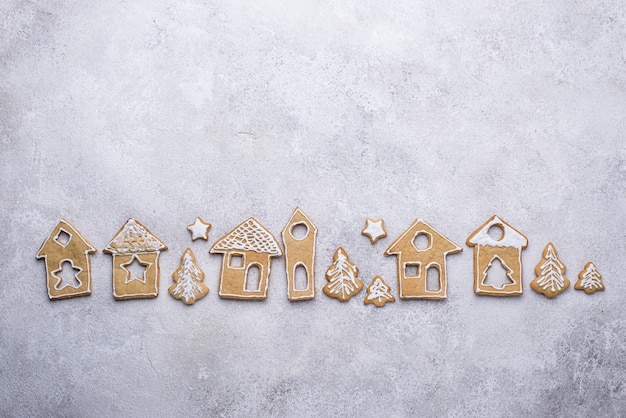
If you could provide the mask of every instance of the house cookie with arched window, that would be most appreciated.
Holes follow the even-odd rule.
[[[282,237],[285,249],[285,265],[287,280],[288,299],[291,301],[308,300],[315,298],[315,251],[317,228],[312,222],[308,216],[297,207],[292,216],[285,227],[282,232]]]
[[[214,254],[219,253],[223,254],[218,295],[223,298],[262,300],[267,298],[271,261],[272,257],[281,256],[282,252],[278,243],[272,234],[255,219],[251,217],[239,225],[233,230],[218,240],[212,247],[209,252]]]
[[[384,254],[397,256],[399,296],[404,299],[447,299],[447,284],[446,255],[461,252],[463,249],[423,221],[417,218],[410,227],[388,247]]]

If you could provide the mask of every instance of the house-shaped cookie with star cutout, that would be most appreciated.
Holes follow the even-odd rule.
[[[411,226],[388,247],[384,254],[388,256],[393,255],[397,256],[398,284],[399,296],[404,299],[447,299],[447,283],[446,260],[447,255],[461,252],[462,248],[450,240],[424,221],[416,219]]]
[[[282,252],[278,243],[274,236],[254,218],[249,218],[216,242],[210,249],[210,253],[219,253],[223,254],[218,295],[223,298],[236,299],[262,300],[267,298],[271,261],[272,257],[281,256]]]
[[[139,222],[130,217],[102,252],[111,254],[113,258],[113,295],[116,300],[121,300],[143,298],[153,298],[158,296],[159,286],[159,257],[160,251],[167,250],[167,246],[144,226]]]
[[[90,261],[90,254],[97,251],[67,220],[61,219],[43,243],[37,254],[37,258],[45,259],[47,279],[48,296],[52,300],[91,295],[92,290],[92,283]],[[65,277],[61,274],[64,269],[64,264],[69,264],[74,277]]]

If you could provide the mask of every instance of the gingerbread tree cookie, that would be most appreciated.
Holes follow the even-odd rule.
[[[338,299],[342,302],[347,302],[350,298],[358,293],[363,288],[364,284],[358,277],[358,269],[349,259],[347,254],[343,248],[339,247],[336,251],[333,257],[333,264],[326,270],[326,277],[329,282],[323,287],[323,291],[327,296]]]
[[[531,288],[537,292],[542,294],[549,298],[554,298],[564,291],[569,287],[570,282],[565,276],[566,266],[559,260],[556,249],[550,241],[543,251],[542,255],[543,259],[537,265],[535,269],[536,277],[531,283]]]
[[[175,298],[181,300],[188,305],[194,304],[196,300],[203,298],[209,291],[209,288],[203,283],[204,273],[200,268],[191,249],[187,248],[181,257],[180,265],[172,275],[173,279],[175,283],[168,289],[170,294]]]
[[[594,263],[592,262],[588,262],[578,276],[579,278],[574,287],[577,290],[583,290],[587,294],[592,294],[597,291],[601,291],[605,290],[605,288],[602,279],[602,275],[598,271]]]
[[[366,288],[367,294],[364,300],[364,304],[373,304],[377,307],[381,307],[390,302],[395,302],[395,297],[390,293],[391,288],[386,283],[381,276],[375,276],[372,281],[370,285]]]

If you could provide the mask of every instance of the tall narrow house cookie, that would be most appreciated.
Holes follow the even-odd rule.
[[[424,221],[416,219],[411,226],[388,247],[384,254],[388,256],[394,254],[397,258],[398,284],[399,296],[404,299],[445,299],[447,295],[447,283],[446,260],[447,255],[461,252],[462,248],[444,236]]]
[[[298,208],[296,208],[292,216],[285,227],[282,232],[285,254],[285,265],[287,280],[287,286],[288,298],[290,301],[307,300],[315,298],[315,264],[317,227],[313,223],[307,215]],[[302,280],[297,280],[299,276]]]
[[[159,288],[159,257],[160,251],[167,250],[167,246],[138,221],[130,218],[120,229],[103,252],[112,254],[113,268],[113,295],[116,300],[121,300],[143,298],[153,298],[158,296]]]
[[[92,290],[92,281],[90,259],[90,254],[97,251],[70,223],[62,218],[43,243],[37,254],[37,259],[45,259],[48,295],[51,300],[91,295]]]
[[[494,215],[469,236],[465,244],[474,248],[474,290],[477,295],[504,296],[517,296],[523,294],[522,271],[522,250],[528,246],[528,240],[523,234],[500,218]],[[499,283],[495,283],[491,280],[490,271],[498,267],[503,271],[504,279]]]
[[[267,299],[271,261],[272,257],[281,256],[282,252],[278,243],[272,234],[255,219],[251,217],[221,238],[210,248],[210,253],[219,253],[223,254],[222,264],[220,273],[219,296],[223,298],[257,300]]]

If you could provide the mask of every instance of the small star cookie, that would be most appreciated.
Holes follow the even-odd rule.
[[[369,237],[372,244],[375,244],[378,240],[387,236],[387,234],[384,228],[384,220],[375,220],[367,217],[365,228],[361,232],[362,235]]]
[[[187,226],[188,231],[191,233],[193,242],[197,239],[201,239],[208,240],[208,236],[209,230],[212,225],[206,222],[201,218],[197,217],[195,221],[191,224]]]

